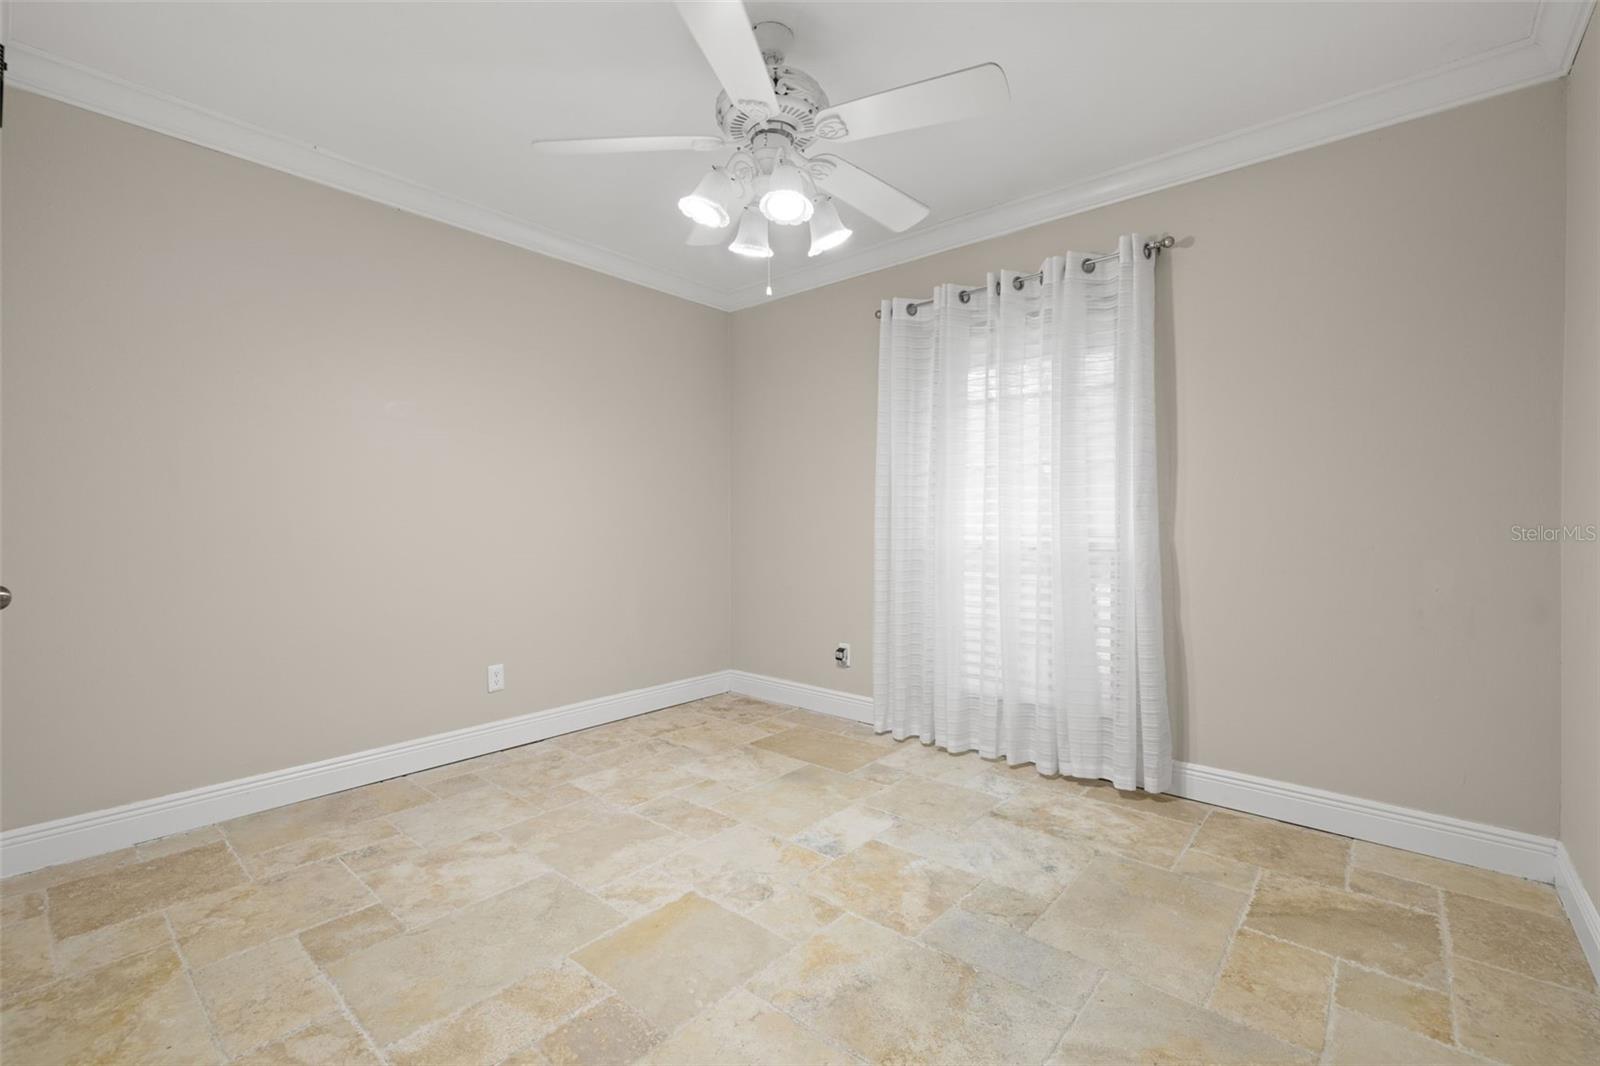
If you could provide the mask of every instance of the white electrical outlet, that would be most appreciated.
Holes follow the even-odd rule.
[[[487,667],[487,691],[491,693],[502,691],[505,687],[505,668],[503,664],[494,664]]]
[[[841,643],[836,646],[834,657],[837,666],[841,668],[850,668],[851,664],[851,647],[849,643]]]

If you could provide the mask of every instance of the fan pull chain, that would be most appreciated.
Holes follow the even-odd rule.
[[[765,258],[767,277],[765,294],[770,297],[773,293],[771,282],[771,267],[772,255]]]

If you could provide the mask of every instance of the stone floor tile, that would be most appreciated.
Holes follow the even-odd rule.
[[[345,826],[327,826],[321,834],[308,837],[262,852],[245,856],[242,861],[253,878],[268,879],[310,863],[335,858],[385,842],[411,843],[408,839],[401,836],[392,824],[384,819],[370,819]]]
[[[433,924],[365,947],[325,966],[352,1011],[380,1045],[387,1045],[461,1008],[480,1001],[622,922],[622,915],[553,873],[468,907]]]
[[[1037,1063],[1050,1053],[1070,1019],[1058,1006],[1014,983],[856,916],[846,915],[756,975],[747,988],[795,1020],[874,1063]]]
[[[386,1054],[393,1066],[465,1066],[498,1063],[514,1052],[545,1037],[570,1016],[606,998],[610,993],[577,965],[566,960],[542,966],[505,989],[389,1047]]]
[[[204,966],[250,947],[324,923],[328,919],[363,908],[372,902],[372,894],[351,872],[335,861],[305,866],[277,877],[175,905],[167,913],[180,946],[190,966]]]
[[[1112,973],[1104,979],[1049,1061],[1052,1066],[1073,1066],[1084,1063],[1158,1063],[1168,1066],[1183,1064],[1218,1066],[1225,1064],[1310,1063],[1316,1061],[1311,1051],[1285,1043],[1210,1010],[1174,998],[1124,975]]]
[[[735,818],[787,837],[879,790],[878,784],[849,776],[821,766],[806,765],[774,780],[734,794],[715,804],[716,809]]]
[[[397,935],[403,931],[401,923],[383,907],[376,904],[317,925],[298,934],[302,946],[316,963],[325,966],[356,951]]]
[[[1118,790],[1109,780],[1082,781],[1084,798],[1107,803],[1148,814],[1154,814],[1192,824],[1198,824],[1217,808],[1167,793],[1152,793],[1141,790]]]
[[[631,872],[591,890],[596,896],[630,920],[652,911],[693,890],[695,886],[674,871],[664,870],[659,864]]]
[[[782,887],[798,885],[811,873],[827,863],[827,858],[798,845],[784,841],[755,826],[738,825],[716,836],[692,845],[658,864],[654,872],[666,879],[688,882],[701,894],[735,910],[742,911],[758,905],[773,897]]]
[[[401,777],[238,818],[222,824],[224,833],[240,855],[252,855],[336,828],[392,814],[437,800],[431,793]]]
[[[688,839],[663,826],[593,798],[543,814],[503,830],[506,837],[545,863],[586,887],[596,887],[655,863],[681,849]]]
[[[812,874],[802,887],[852,912],[910,936],[917,934],[979,884],[977,876],[873,840]]]
[[[224,1057],[211,1038],[206,1016],[175,950],[165,947],[128,957],[81,976],[51,982],[8,1003],[0,1014],[0,1061],[31,1066],[93,1062],[116,1063],[167,1062],[190,1064],[220,1063]]]
[[[103,873],[140,862],[136,848],[127,848],[77,861],[42,868],[0,880],[0,898],[42,892],[53,886]]]
[[[802,761],[747,745],[700,759],[686,765],[703,780],[674,793],[680,798],[710,806],[737,793],[775,780],[808,764]]]
[[[1465,1047],[1489,1058],[1519,1066],[1590,1066],[1600,1059],[1600,997],[1547,984],[1458,957],[1454,962],[1454,999],[1460,1043]]]
[[[0,893],[0,926],[44,916],[45,912],[45,890],[40,889],[32,891]]]
[[[214,824],[186,832],[169,835],[138,844],[134,850],[139,861],[146,861],[175,854],[205,845],[221,842],[224,838],[220,828]]]
[[[893,815],[866,805],[867,800],[829,815],[796,834],[792,838],[795,843],[818,853],[836,858],[876,837],[881,833],[899,824],[899,820]]]
[[[296,940],[287,938],[264,944],[193,972],[194,985],[224,1051],[231,1057],[286,1036],[338,1008],[336,998]]]
[[[516,753],[494,766],[475,771],[479,776],[499,786],[515,792],[555,789],[573,779],[605,768],[604,764],[569,752],[541,745],[533,745],[526,749],[513,749]]]
[[[1019,932],[1025,932],[1049,906],[1055,896],[1030,894],[985,880],[959,901],[958,907],[970,913],[1005,924]]]
[[[692,892],[608,934],[574,953],[571,957],[618,992],[627,1003],[658,1029],[670,1030],[706,1008],[789,949],[789,943],[767,929]]]
[[[256,1049],[235,1061],[240,1066],[382,1066],[381,1061],[367,1040],[343,1014],[334,1012],[324,1016],[283,1039]]]
[[[859,1059],[833,1046],[744,989],[736,989],[717,1004],[693,1018],[640,1060],[648,1066],[771,1066],[775,1064],[805,1064],[809,1066],[854,1066]]]
[[[1456,1049],[1430,1040],[1410,1030],[1358,1013],[1336,1007],[1332,1021],[1328,1051],[1323,1061],[1333,1066],[1470,1066],[1483,1061]]]
[[[661,1041],[664,1034],[620,999],[613,997],[582,1012],[545,1038],[538,1048],[553,1066],[608,1066],[635,1061]]]
[[[40,916],[9,923],[0,928],[0,1002],[8,1002],[21,992],[53,980],[56,974],[52,951],[53,940],[47,917]]]
[[[752,747],[770,751],[843,773],[848,773],[880,758],[885,752],[876,745],[846,737],[835,731],[826,731],[802,726],[782,733],[772,734],[754,741]]]
[[[540,807],[527,798],[494,785],[470,790],[414,807],[393,816],[390,820],[407,838],[425,848],[436,848],[500,829],[525,820],[540,813]]]
[[[1266,872],[1261,880],[1245,920],[1246,927],[1438,989],[1444,986],[1445,972],[1441,937],[1437,917],[1368,897],[1302,879]]]
[[[1453,1044],[1451,1000],[1446,994],[1340,962],[1338,968],[1335,1001],[1340,1008],[1408,1029],[1437,1042]]]
[[[871,807],[896,816],[904,821],[947,832],[959,832],[989,812],[1000,800],[995,796],[939,781],[911,777],[872,795],[869,802]]]
[[[1173,871],[1241,891],[1252,892],[1260,867],[1189,848],[1173,865]]]
[[[1564,915],[1554,916],[1447,891],[1443,894],[1454,954],[1591,994],[1596,990],[1595,980],[1570,921]]]
[[[1083,839],[1068,839],[1040,832],[991,815],[984,817],[956,834],[913,825],[898,825],[878,834],[881,842],[918,854],[1026,894],[1054,897],[1084,869],[1095,856],[1094,848]]]
[[[666,795],[680,789],[700,783],[702,779],[685,763],[674,765],[653,765],[648,762],[608,768],[571,780],[573,786],[622,807],[632,807]]]
[[[1556,891],[1549,885],[1363,841],[1356,841],[1353,846],[1352,863],[1354,867],[1413,882],[1420,882],[1458,894],[1475,896],[1508,905],[1538,911],[1551,916],[1562,916],[1564,912]]]
[[[633,808],[633,813],[667,827],[691,839],[702,839],[713,836],[737,824],[736,820],[702,805],[668,794]]]
[[[1108,803],[1086,800],[1079,789],[1056,791],[1029,789],[995,807],[993,817],[1049,835],[1090,845],[1098,850],[1118,852],[1128,857],[1166,867],[1176,860],[1196,831],[1191,824]]]
[[[131,955],[173,944],[166,917],[158,911],[112,926],[103,927],[92,932],[57,942],[54,947],[57,970],[64,976],[84,973]]]
[[[1023,935],[1004,923],[982,917],[957,907],[949,911],[922,932],[919,939],[982,970],[1007,979],[1037,994],[1071,1013],[1075,1013],[1088,999],[1102,973],[1098,966]]]
[[[1026,932],[1031,937],[1112,970],[1138,975],[1147,983],[1197,1004],[1205,999],[1248,898],[1246,893],[1113,856],[1096,858]]]
[[[246,875],[225,843],[215,843],[50,886],[47,892],[50,928],[57,938],[65,939],[144,914],[246,883]]]
[[[388,865],[361,871],[360,878],[403,925],[412,928],[429,923],[468,904],[485,899],[548,872],[549,867],[498,834],[486,833],[434,849],[415,848]]]
[[[747,912],[746,916],[792,942],[797,942],[808,938],[835,921],[844,911],[819,897],[799,889],[780,885],[776,887],[772,896]]]
[[[1437,913],[1440,908],[1440,891],[1434,886],[1393,877],[1389,875],[1359,867],[1352,867],[1349,871],[1347,886],[1352,891],[1374,896],[1411,908]]]
[[[1207,1006],[1288,1042],[1319,1052],[1323,1048],[1335,963],[1328,956],[1243,929],[1236,935]]]
[[[1191,845],[1193,849],[1305,879],[1343,887],[1352,842],[1347,838],[1253,816],[1218,810],[1210,814],[1200,828]]]

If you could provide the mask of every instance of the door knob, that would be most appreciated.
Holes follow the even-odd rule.
[[[12,599],[12,592],[6,587],[0,584],[0,611],[9,605]]]

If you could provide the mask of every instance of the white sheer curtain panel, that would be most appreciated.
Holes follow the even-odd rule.
[[[1109,779],[1119,788],[1164,791],[1170,786],[1171,754],[1164,653],[1156,469],[1153,337],[1154,260],[1143,253],[1144,238],[1136,234],[1120,240],[1118,256],[1085,273],[1082,253],[1049,259],[1040,278],[1014,287],[1015,273],[992,274],[983,288],[944,285],[912,315],[904,299],[884,303],[880,330],[875,563],[874,699],[877,730],[1016,764],[1033,762],[1042,773]]]

